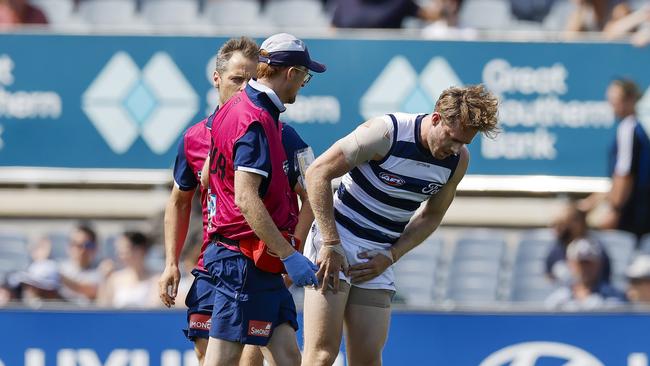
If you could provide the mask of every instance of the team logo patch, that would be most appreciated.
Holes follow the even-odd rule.
[[[209,331],[211,324],[211,316],[204,314],[191,314],[189,321],[189,329],[202,330]]]
[[[401,186],[405,184],[405,180],[399,176],[384,172],[379,173],[379,177],[382,181],[388,185],[396,187]]]
[[[266,337],[270,337],[271,333],[272,323],[264,321],[250,320],[248,326],[248,330],[247,334],[250,336]]]

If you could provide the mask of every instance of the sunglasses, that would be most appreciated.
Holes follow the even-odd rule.
[[[303,81],[303,86],[307,84],[311,79],[314,76],[306,70],[297,67],[293,67],[293,69],[303,72],[305,75]]]
[[[92,241],[86,241],[82,243],[72,243],[71,246],[79,248],[88,249],[95,249],[96,247],[96,243]]]

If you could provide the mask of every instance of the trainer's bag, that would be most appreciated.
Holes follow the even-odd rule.
[[[254,237],[250,238],[242,239],[239,242],[239,248],[241,253],[252,260],[257,268],[263,271],[273,273],[286,273],[284,265],[278,255],[272,252],[268,247],[265,242],[258,238]],[[300,240],[296,238],[291,233],[285,232],[281,232],[282,234],[292,246],[295,250],[300,251]]]

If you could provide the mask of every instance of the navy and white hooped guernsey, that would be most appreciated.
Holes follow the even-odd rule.
[[[421,122],[425,115],[397,113],[384,116],[392,121],[393,139],[389,153],[380,161],[370,161],[358,166],[345,175],[334,199],[335,218],[337,223],[364,241],[390,245],[397,241],[403,230],[422,202],[438,192],[453,175],[459,161],[459,155],[451,155],[443,160],[436,159],[421,144],[420,130]]]
[[[358,253],[370,250],[387,249],[398,240],[409,221],[422,202],[436,194],[453,175],[460,157],[452,155],[443,160],[435,159],[420,143],[420,126],[424,115],[397,113],[382,117],[393,136],[390,149],[386,156],[380,161],[369,161],[358,166],[345,175],[334,198],[334,207],[337,231],[350,266],[367,261],[358,257]],[[395,291],[393,266],[369,281],[353,284],[364,289],[379,289]],[[315,222],[305,242],[304,254],[315,263],[322,244],[322,238]],[[338,277],[350,284],[350,278],[341,272]]]

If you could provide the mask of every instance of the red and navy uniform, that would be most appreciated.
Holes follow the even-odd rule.
[[[238,251],[237,241],[255,235],[234,202],[234,176],[236,169],[263,176],[258,193],[276,226],[281,230],[293,231],[297,222],[297,211],[291,202],[295,197],[285,170],[290,164],[281,140],[282,127],[278,116],[285,109],[275,92],[252,80],[243,91],[233,96],[221,109],[213,121],[210,175],[210,190],[216,197],[216,213],[210,217],[209,234],[215,240],[205,249],[204,264],[216,284],[216,290],[210,332],[211,337],[245,344],[266,345],[275,327],[288,322],[294,329],[298,328],[295,305],[291,295],[285,286],[281,275],[262,271],[255,267],[252,261]]]
[[[204,240],[196,267],[192,272],[195,278],[186,296],[187,316],[188,325],[183,331],[189,339],[200,338],[208,339],[209,335],[210,321],[214,303],[215,282],[212,277],[203,267],[203,256],[205,248],[210,241],[207,232],[208,208],[207,200],[209,196],[207,189],[201,189],[201,199],[203,218],[203,236]],[[210,131],[216,111],[211,116],[196,124],[188,129],[179,143],[177,156],[174,168],[174,179],[178,188],[184,191],[192,190],[200,187],[200,172],[209,151],[211,138]],[[300,173],[295,158],[298,151],[308,148],[308,146],[290,125],[282,124],[282,143],[288,159],[288,176],[291,187],[295,187],[300,179]],[[297,195],[293,194],[292,203],[298,211]],[[254,151],[253,155],[261,155],[261,151]],[[259,160],[266,161],[266,157]]]

